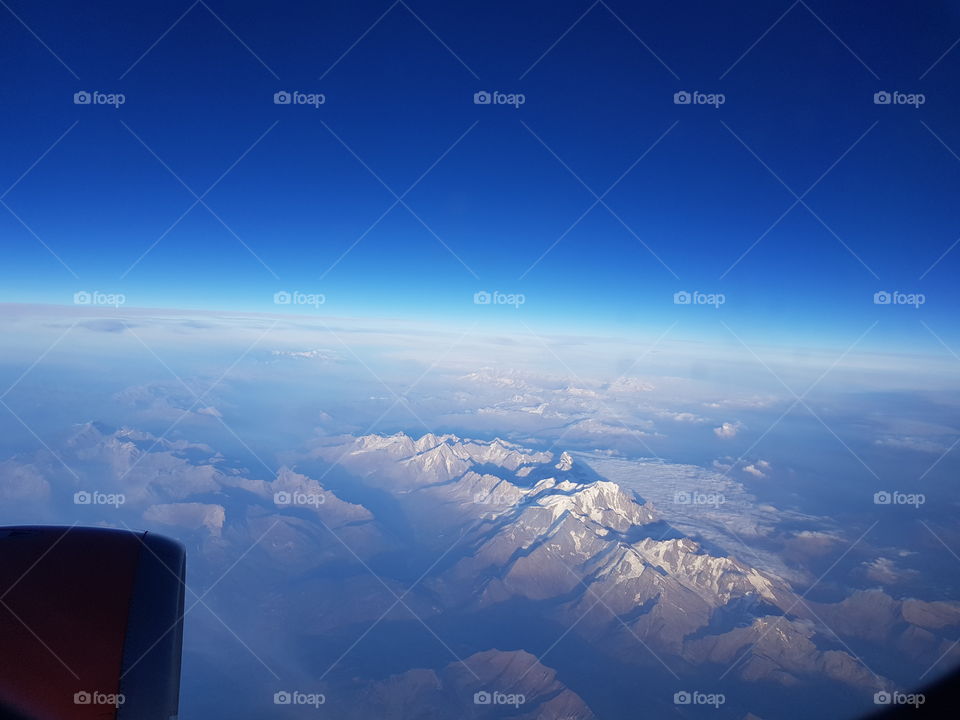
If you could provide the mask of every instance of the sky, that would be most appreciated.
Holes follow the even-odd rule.
[[[6,0],[0,11],[0,104],[2,300],[20,303],[72,304],[76,292],[122,294],[126,306],[418,319],[462,326],[543,327],[656,334],[674,326],[678,337],[848,348],[904,353],[952,354],[960,341],[955,322],[958,224],[954,207],[960,180],[960,134],[957,127],[960,13],[948,4],[817,2],[735,3],[515,2],[185,3],[34,3]],[[723,305],[675,305],[675,292],[722,294]],[[923,305],[875,305],[875,292],[922,294]],[[123,105],[74,104],[75,92],[123,94]],[[324,104],[274,104],[275,92],[323,94]],[[723,104],[675,104],[677,92],[723,94]],[[523,105],[474,103],[482,91],[523,95]],[[275,305],[275,292],[322,296],[323,304]],[[476,292],[522,295],[523,303],[477,305]],[[873,102],[884,91],[924,96],[922,105]]]

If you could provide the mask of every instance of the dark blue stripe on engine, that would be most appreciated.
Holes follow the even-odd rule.
[[[146,532],[142,539],[124,646],[120,688],[126,699],[117,715],[118,720],[169,720],[177,717],[178,712],[184,605],[185,551],[182,545],[164,537]]]

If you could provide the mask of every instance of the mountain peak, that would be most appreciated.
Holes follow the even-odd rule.
[[[573,485],[574,491],[551,494],[539,499],[539,504],[552,510],[555,518],[568,512],[607,530],[625,532],[631,527],[655,521],[652,511],[639,503],[618,485],[609,481],[602,480],[583,486]],[[564,482],[555,486],[555,490],[566,491],[572,484]]]
[[[564,451],[561,454],[558,462],[555,466],[556,469],[563,471],[568,471],[572,468],[573,464],[573,458],[568,452]]]

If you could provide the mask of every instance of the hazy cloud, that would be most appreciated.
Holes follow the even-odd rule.
[[[768,472],[771,468],[771,464],[767,461],[763,460],[759,460],[742,468],[744,472],[748,473],[758,478],[766,478]]]
[[[725,422],[720,426],[713,429],[714,434],[723,439],[730,439],[736,436],[740,429],[743,427],[741,423],[737,421],[738,422]]]

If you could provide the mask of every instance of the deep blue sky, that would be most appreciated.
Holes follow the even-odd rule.
[[[25,25],[0,6],[0,195],[70,127],[68,134],[2,200],[79,276],[74,278],[8,210],[0,206],[2,300],[67,304],[78,289],[123,292],[135,306],[273,311],[272,294],[281,289],[325,293],[330,314],[402,315],[465,322],[521,318],[580,327],[663,328],[675,319],[708,333],[719,317],[756,337],[847,346],[876,319],[887,347],[943,350],[917,321],[921,319],[948,341],[956,340],[958,249],[919,279],[959,236],[960,162],[932,133],[960,155],[960,46],[928,68],[960,37],[960,13],[948,3],[758,2],[423,2],[398,3],[331,69],[332,64],[392,5],[388,2],[259,3],[212,0],[191,7],[190,2],[34,2],[3,0]],[[203,200],[262,259],[263,265],[200,204],[130,269],[195,199],[130,132],[134,133],[200,195],[270,128],[269,132]],[[398,205],[331,270],[331,266],[395,200],[334,133],[398,195],[473,127],[404,200],[429,229]],[[799,195],[837,163],[804,200],[830,230],[799,204],[732,269],[728,269],[796,199],[733,134]],[[722,310],[674,307],[671,294],[683,289],[727,294]],[[926,293],[923,309],[874,307],[871,295],[881,289]],[[475,307],[471,295],[481,289],[526,293],[523,309]],[[530,269],[595,200],[582,183],[600,195],[669,129],[666,135],[604,199],[623,224],[600,204]],[[723,92],[727,101],[720,109],[673,104],[676,90]],[[523,92],[527,102],[519,109],[472,104],[475,91]],[[920,109],[874,105],[876,91],[923,92],[927,101]],[[125,93],[121,109],[73,105],[77,90]],[[273,105],[278,89],[326,94],[322,108]],[[639,244],[635,232],[668,267]]]

